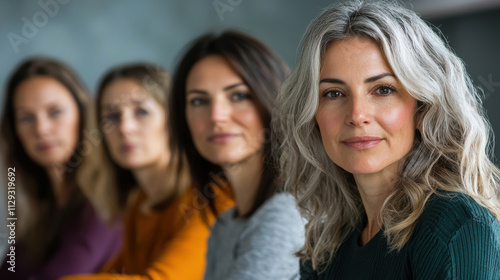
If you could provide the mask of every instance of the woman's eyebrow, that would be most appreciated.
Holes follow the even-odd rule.
[[[389,73],[383,73],[378,75],[365,79],[365,83],[370,83],[388,76],[391,76],[395,78],[395,76],[393,74]]]
[[[240,83],[233,84],[228,86],[224,88],[224,91],[226,91],[239,86],[241,85],[245,85],[245,83],[243,82],[238,82]]]
[[[393,74],[389,73],[383,73],[381,74],[367,78],[364,82],[366,83],[370,83],[388,76],[391,76],[395,78],[395,77]],[[343,81],[339,79],[333,78],[325,78],[321,80],[320,83],[332,83],[341,84],[345,85],[346,83]]]
[[[106,104],[102,105],[102,111],[112,111],[116,109],[116,106],[114,106],[111,104]]]
[[[205,91],[196,89],[192,89],[188,91],[187,92],[186,94],[194,93],[197,94],[202,94],[206,95],[209,94]]]
[[[345,85],[345,82],[339,79],[331,78],[325,78],[320,81],[320,83],[334,83],[341,84]]]
[[[224,91],[227,91],[239,86],[244,85],[246,84],[243,82],[239,82],[234,84],[224,87],[226,88],[223,88]],[[202,90],[196,89],[192,89],[188,91],[187,90],[187,94],[193,93],[200,94],[204,94],[204,95],[208,94],[207,92]]]

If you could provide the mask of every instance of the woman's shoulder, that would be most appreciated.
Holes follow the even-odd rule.
[[[447,220],[453,220],[459,223],[472,219],[475,220],[487,222],[491,222],[496,219],[490,211],[477,203],[473,198],[466,194],[454,192],[446,192],[442,191],[432,195],[425,208],[423,215],[431,216],[438,220],[446,219]]]
[[[79,212],[76,216],[66,228],[68,232],[76,233],[80,235],[82,234],[84,235],[94,233],[92,234],[100,235],[121,236],[123,229],[123,222],[120,220],[114,220],[107,222],[102,218],[94,207],[91,203],[87,201],[82,207]]]
[[[277,193],[268,199],[248,220],[247,231],[279,231],[280,228],[286,228],[291,231],[303,231],[304,223],[296,206],[295,200],[292,195],[285,193]]]
[[[300,215],[296,206],[295,201],[292,195],[284,193],[276,193],[268,199],[247,219],[235,218],[235,207],[232,207],[220,215],[217,219],[226,222],[234,221],[241,224],[245,224],[249,227],[255,226],[260,227],[266,224],[275,224],[276,220],[286,221],[293,220],[299,221],[301,220]]]
[[[458,231],[471,224],[490,229],[500,235],[500,225],[495,217],[490,211],[479,204],[471,197],[467,194],[452,192],[445,192],[443,191],[432,195],[428,201],[415,230],[434,234],[444,241],[448,241],[456,235]]]
[[[262,204],[260,208],[252,215],[251,219],[260,220],[266,220],[266,218],[272,219],[278,217],[282,217],[284,216],[292,218],[300,218],[300,215],[298,211],[294,197],[290,194],[286,193],[277,193],[272,196],[266,201]]]
[[[432,196],[427,202],[426,206],[414,230],[407,247],[412,256],[412,269],[414,275],[426,275],[433,279],[447,279],[455,274],[453,278],[498,279],[500,260],[500,224],[491,212],[477,203],[473,198],[465,194],[449,192],[441,192]]]

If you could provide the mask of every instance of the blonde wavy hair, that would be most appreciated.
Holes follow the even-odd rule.
[[[277,98],[273,123],[281,153],[280,166],[286,188],[295,195],[299,209],[308,222],[306,226],[306,242],[297,254],[303,259],[311,259],[314,269],[322,268],[329,263],[341,244],[356,227],[364,215],[364,209],[353,176],[332,162],[325,152],[315,117],[319,96],[318,91],[321,62],[326,48],[333,41],[356,37],[367,38],[377,43],[398,79],[406,89],[418,101],[415,116],[417,127],[415,142],[411,151],[404,159],[393,193],[385,201],[380,212],[390,250],[399,250],[406,244],[430,196],[440,190],[467,194],[479,204],[489,210],[500,220],[500,171],[490,160],[492,131],[483,111],[479,91],[475,88],[465,70],[464,64],[450,49],[440,36],[415,13],[396,2],[382,1],[350,1],[327,9],[311,23],[304,37],[299,60],[296,68],[284,83]]]

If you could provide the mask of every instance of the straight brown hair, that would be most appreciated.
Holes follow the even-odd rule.
[[[86,124],[86,115],[90,100],[88,91],[77,75],[70,67],[59,61],[53,59],[36,57],[25,60],[14,71],[7,83],[3,113],[0,126],[0,138],[3,157],[3,161],[6,167],[15,167],[18,192],[22,193],[26,198],[29,209],[19,208],[21,224],[18,228],[18,238],[26,247],[28,257],[34,260],[43,262],[51,256],[51,248],[56,245],[62,229],[70,220],[84,205],[85,199],[76,182],[76,174],[82,160],[81,152],[83,140],[83,130]],[[68,202],[64,209],[54,218],[56,201],[46,169],[35,162],[29,157],[21,143],[15,128],[14,96],[19,85],[28,79],[39,76],[49,77],[56,80],[67,88],[76,102],[79,113],[79,140],[76,148],[66,165],[61,167],[63,171],[62,176],[66,186],[73,188]]]
[[[188,160],[185,164],[189,165],[195,185],[202,200],[206,201],[214,215],[218,214],[215,205],[215,200],[213,188],[214,184],[223,187],[219,179],[227,181],[220,166],[213,164],[205,159],[197,152],[192,139],[185,116],[186,112],[186,81],[190,71],[196,63],[206,57],[215,55],[223,57],[229,64],[242,78],[245,83],[256,96],[255,101],[266,132],[269,132],[267,136],[271,135],[271,113],[274,107],[274,100],[282,82],[289,72],[288,68],[279,57],[279,56],[261,42],[251,36],[235,31],[226,31],[219,35],[213,34],[206,34],[193,41],[179,63],[174,74],[169,112],[172,137],[171,150],[186,155]],[[265,141],[264,148],[265,154],[263,171],[256,198],[251,210],[244,217],[249,218],[271,195],[282,190],[278,182],[277,161],[277,155],[272,152],[270,138]]]

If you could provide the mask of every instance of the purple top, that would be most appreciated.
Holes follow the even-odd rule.
[[[99,270],[103,264],[119,251],[122,243],[122,236],[123,228],[121,223],[110,226],[101,220],[91,205],[88,202],[82,209],[78,216],[70,222],[61,235],[59,242],[52,257],[45,264],[33,264],[27,261],[27,258],[22,256],[23,249],[21,244],[15,244],[15,272],[9,271],[9,256],[7,256],[0,270],[0,279],[9,279],[14,280],[18,279],[29,280],[48,280],[57,279],[63,276],[75,274],[89,273],[93,273]],[[8,245],[7,255],[9,253],[11,245]]]

